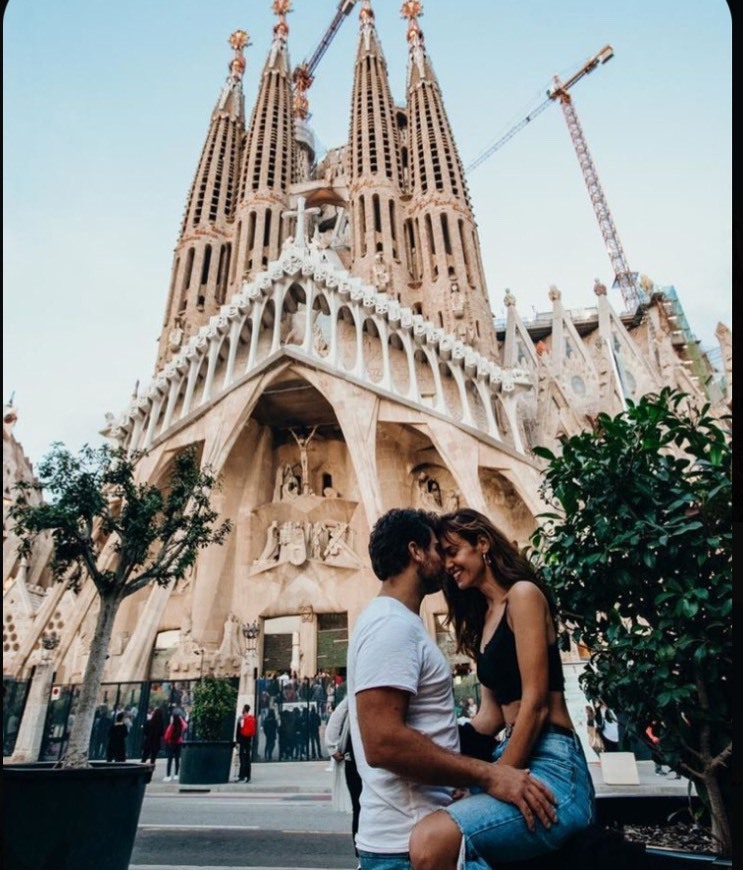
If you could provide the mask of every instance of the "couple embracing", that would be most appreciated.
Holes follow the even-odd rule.
[[[352,740],[363,785],[357,843],[361,870],[478,870],[551,852],[594,820],[594,791],[586,761],[566,707],[554,609],[527,559],[479,512],[464,508],[440,517],[420,510],[395,509],[380,517],[371,532],[369,547],[372,568],[382,583],[381,590],[360,616],[353,631],[348,656],[348,692]],[[424,627],[419,612],[424,597],[440,590],[444,591],[459,648],[476,660],[482,695],[479,711],[467,726],[456,726],[450,667]],[[506,736],[496,744],[495,735],[503,731]]]

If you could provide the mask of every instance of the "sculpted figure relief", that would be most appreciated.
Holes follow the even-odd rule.
[[[437,512],[441,511],[442,505],[442,500],[440,487],[438,481],[434,478],[429,476],[425,471],[421,471],[418,475],[417,480],[417,499],[421,508],[425,510]]]

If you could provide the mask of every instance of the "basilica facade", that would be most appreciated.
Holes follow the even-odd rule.
[[[532,452],[537,444],[557,449],[560,438],[584,430],[600,412],[619,414],[630,400],[669,384],[726,411],[732,396],[729,329],[717,329],[728,375],[725,393],[714,382],[674,291],[642,278],[642,304],[627,312],[600,283],[567,308],[557,287],[549,289],[548,311],[523,320],[513,295],[505,294],[506,318],[497,322],[492,315],[465,174],[418,18],[419,4],[406,2],[408,67],[405,99],[394,101],[370,1],[360,3],[358,42],[349,97],[349,140],[318,159],[302,93],[293,87],[286,2],[278,1],[276,26],[248,122],[242,89],[247,33],[232,34],[229,73],[214,107],[175,249],[154,374],[119,417],[109,415],[104,434],[114,442],[144,453],[138,469],[142,479],[163,480],[176,453],[193,444],[224,482],[213,503],[234,528],[226,544],[204,551],[190,574],[173,587],[144,589],[126,600],[118,615],[105,678],[112,682],[195,678],[204,672],[237,677],[244,669],[244,624],[259,624],[258,671],[343,672],[348,634],[362,609],[380,587],[369,566],[367,539],[374,521],[389,508],[412,505],[440,512],[464,505],[486,512],[517,546],[526,546],[544,507],[538,495],[541,463]],[[4,546],[4,673],[23,679],[41,653],[43,634],[54,631],[61,641],[54,651],[57,683],[81,681],[98,603],[91,583],[74,593],[48,576],[49,543],[39,542],[29,562],[18,562],[11,528]],[[442,618],[446,607],[440,594],[424,601],[423,621],[457,664]],[[3,477],[28,474],[6,410]]]

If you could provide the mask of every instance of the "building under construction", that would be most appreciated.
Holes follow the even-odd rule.
[[[152,380],[103,431],[113,442],[144,451],[139,474],[154,482],[164,478],[176,453],[191,444],[225,479],[216,507],[235,527],[226,545],[203,552],[191,574],[172,588],[145,588],[124,601],[117,618],[105,677],[115,695],[123,686],[186,685],[204,672],[240,678],[243,697],[252,690],[241,628],[257,623],[256,672],[343,673],[348,632],[378,587],[366,554],[370,527],[386,509],[411,504],[438,511],[465,505],[484,511],[517,545],[526,546],[543,506],[538,495],[541,463],[532,450],[583,430],[601,412],[617,414],[629,400],[672,385],[725,411],[731,399],[730,331],[718,328],[727,382],[717,379],[687,325],[676,292],[639,278],[637,305],[597,282],[590,298],[565,300],[553,286],[547,312],[524,320],[513,295],[505,294],[506,317],[496,322],[491,309],[467,179],[421,25],[417,0],[405,2],[399,43],[388,50],[408,53],[407,86],[399,103],[392,96],[371,2],[342,2],[324,44],[344,18],[358,19],[356,58],[349,58],[349,140],[318,156],[307,116],[308,89],[317,60],[295,71],[290,60],[289,0],[276,0],[273,34],[252,34],[256,42],[267,44],[259,87],[246,114],[242,83],[249,37],[241,30],[230,37],[229,75],[217,94],[176,245]],[[60,641],[51,652],[56,685],[67,688],[79,682],[86,662],[98,603],[92,587],[73,591],[50,580],[48,542],[39,541],[30,561],[19,562],[12,529],[4,539],[4,675],[24,682],[44,653],[43,637],[53,632]],[[422,617],[461,672],[467,663],[451,653],[443,596],[426,598]],[[28,470],[6,413],[3,445],[5,489]]]

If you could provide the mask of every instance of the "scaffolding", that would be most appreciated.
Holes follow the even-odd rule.
[[[716,401],[725,396],[727,389],[726,377],[721,368],[721,355],[718,349],[716,356],[714,350],[707,351],[701,348],[701,344],[692,331],[686,317],[675,286],[670,285],[663,287],[656,287],[656,292],[662,294],[663,303],[675,328],[671,335],[672,344],[681,352],[684,364],[688,366],[692,378],[697,380],[710,401]]]

